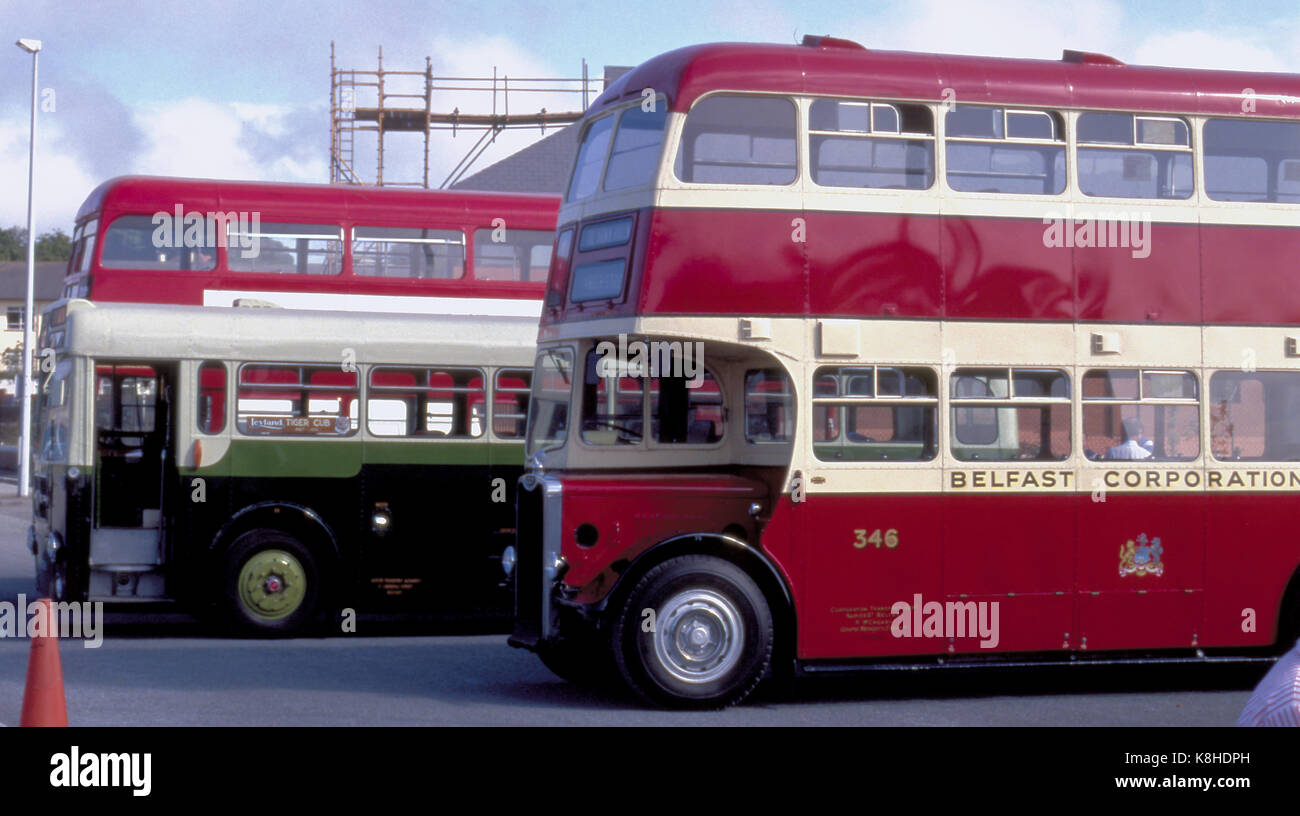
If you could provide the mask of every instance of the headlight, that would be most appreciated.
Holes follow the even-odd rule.
[[[507,579],[511,578],[515,569],[517,562],[517,556],[514,546],[507,546],[502,553],[501,558],[501,565]]]

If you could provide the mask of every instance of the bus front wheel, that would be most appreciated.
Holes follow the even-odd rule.
[[[722,708],[742,701],[770,672],[775,633],[771,610],[761,589],[746,572],[733,563],[712,556],[688,555],[671,559],[650,570],[637,584],[615,622],[612,634],[615,660],[624,679],[637,694],[652,704],[676,708]]]
[[[294,537],[280,531],[260,529],[243,533],[230,545],[226,560],[224,599],[230,627],[248,634],[283,636],[303,633],[314,621],[322,597],[320,572],[313,554]]]

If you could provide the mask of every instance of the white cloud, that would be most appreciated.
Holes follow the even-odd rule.
[[[36,165],[36,194],[34,198],[35,230],[38,235],[57,228],[71,234],[76,211],[87,194],[99,183],[71,155],[54,152],[48,148],[60,135],[59,124],[47,115],[39,122]],[[25,118],[0,121],[0,178],[7,180],[5,195],[0,200],[0,227],[26,226],[29,134],[29,121]]]
[[[219,103],[197,97],[135,111],[135,121],[148,140],[145,152],[135,161],[135,171],[155,175],[234,179],[323,182],[327,176],[324,149],[319,161],[307,161],[288,155],[282,155],[268,162],[257,158],[247,145],[251,136],[279,137],[286,135],[285,120],[293,111],[286,106]]]
[[[1065,7],[1052,7],[1034,0],[1001,0],[985,3],[954,3],[949,0],[916,0],[895,5],[881,16],[849,29],[849,36],[870,48],[993,56],[1059,59],[1062,49],[1108,52],[1117,51],[1124,41],[1123,11],[1118,4],[1109,0],[1080,0]]]
[[[1133,62],[1140,64],[1195,68],[1276,72],[1296,71],[1296,63],[1280,56],[1257,39],[1193,30],[1153,34],[1144,39],[1134,52]]]

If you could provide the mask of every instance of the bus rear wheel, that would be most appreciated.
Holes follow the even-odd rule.
[[[671,559],[649,571],[635,586],[614,625],[612,635],[615,661],[623,678],[638,695],[652,704],[674,708],[721,708],[738,703],[751,693],[770,672],[775,636],[773,618],[765,596],[753,579],[735,564],[713,556],[689,555]]]
[[[294,537],[280,531],[260,529],[247,532],[236,538],[227,552],[224,589],[224,603],[230,628],[243,633],[267,636],[284,636],[304,633],[314,621],[322,598],[320,570],[312,553]]]

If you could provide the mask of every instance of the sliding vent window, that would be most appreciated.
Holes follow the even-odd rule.
[[[1086,113],[1079,116],[1076,127],[1079,186],[1085,195],[1097,197],[1164,199],[1188,199],[1193,191],[1193,162],[1189,128],[1186,122],[1177,118],[1140,116],[1116,113]]]
[[[1083,444],[1088,459],[1126,461],[1140,460],[1161,461],[1189,461],[1198,457],[1200,448],[1198,383],[1194,373],[1183,371],[1124,369],[1095,369],[1085,373],[1082,383],[1083,417]]]
[[[934,178],[934,149],[933,118],[929,108],[921,105],[828,99],[817,99],[811,104],[809,120],[811,173],[816,184],[830,187],[904,189],[924,190],[932,186]]]
[[[500,369],[495,376],[492,417],[493,432],[498,438],[513,439],[522,439],[525,434],[525,424],[527,419],[532,371],[525,369]]]
[[[796,177],[796,108],[791,100],[779,98],[733,95],[714,95],[698,102],[687,116],[674,166],[676,175],[682,182],[748,185],[785,185],[793,183]]]
[[[1007,194],[1060,195],[1065,189],[1066,181],[1064,128],[1060,115],[1054,112],[963,106],[959,106],[947,113],[945,120],[946,177],[949,187],[956,191]]]
[[[249,363],[240,368],[237,403],[237,427],[241,434],[256,436],[317,436],[334,437],[351,436],[358,428],[358,376],[356,372],[343,371],[337,366],[305,366]]]
[[[477,369],[443,368],[400,368],[383,366],[371,369],[367,405],[367,430],[374,436],[438,439],[477,439],[485,433],[487,418],[487,405],[483,374]]]
[[[436,279],[456,279],[464,276],[465,254],[465,235],[458,230],[358,226],[354,228],[352,241],[353,269],[356,275],[370,277]]]
[[[281,223],[250,223],[241,226],[232,222],[228,225],[227,248],[228,267],[233,271],[284,274],[336,275],[341,273],[344,247],[341,227],[334,225]]]
[[[1068,458],[1070,450],[1070,400],[1068,375],[1064,371],[1052,369],[958,369],[952,377],[950,400],[952,415],[951,445],[953,456],[962,461],[1061,461]]]
[[[1211,119],[1204,126],[1205,179],[1206,191],[1210,198],[1221,201],[1300,203],[1300,123],[1290,122]]]
[[[813,439],[815,456],[824,461],[928,461],[935,458],[937,450],[937,378],[932,368],[858,367],[824,367],[817,370],[813,386]]]

